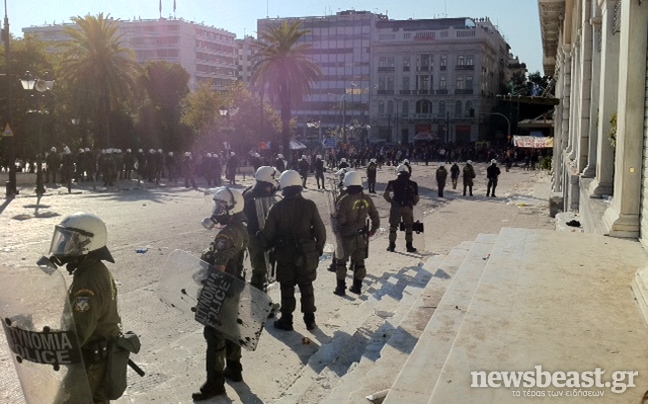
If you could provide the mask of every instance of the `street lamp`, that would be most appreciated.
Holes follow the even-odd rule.
[[[340,108],[342,115],[342,144],[346,144],[347,140],[346,125],[346,100],[343,98],[350,93],[344,93],[340,98]]]
[[[25,77],[20,80],[24,90],[30,91],[35,90],[42,93],[52,89],[54,84],[54,80],[48,80],[35,78],[28,72],[26,72]],[[42,118],[40,118],[38,135],[37,140],[37,180],[36,191],[38,198],[42,197],[45,191],[43,184],[42,173]],[[37,110],[28,110],[28,113],[37,113],[40,115],[49,113],[48,111],[41,109],[41,99],[40,96],[37,100]]]
[[[230,116],[234,116],[238,112],[238,108],[228,108],[224,106],[222,106],[219,110],[220,116],[225,117],[226,117],[227,121],[227,128],[228,130],[226,144],[226,149],[229,151],[231,147],[229,140],[229,131],[231,130],[230,123]]]
[[[507,140],[508,138],[510,141],[511,135],[511,124],[509,119],[506,115],[499,113],[490,113],[490,115],[495,115],[503,117],[506,120],[508,128],[507,136]]]

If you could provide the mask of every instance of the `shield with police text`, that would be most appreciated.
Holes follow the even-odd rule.
[[[47,273],[35,266],[33,267],[4,267],[0,284],[0,315],[6,340],[21,386],[26,404],[89,404],[93,402],[80,347],[76,333],[65,282],[61,272],[54,270]]]
[[[255,198],[255,203],[258,223],[259,225],[259,230],[263,230],[268,211],[277,201],[276,196],[269,196],[267,197],[263,197]],[[264,251],[264,257],[267,273],[267,283],[270,284],[276,281],[276,263],[271,257],[271,251]]]
[[[255,350],[266,320],[274,310],[271,299],[266,293],[227,273],[219,271],[206,262],[182,250],[175,250],[168,256],[162,271],[159,285],[158,294],[162,302],[181,311],[194,316],[195,320],[201,324],[215,328],[226,338],[251,351]]]

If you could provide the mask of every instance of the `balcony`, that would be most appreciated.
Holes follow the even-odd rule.
[[[474,70],[474,65],[458,65],[454,67],[456,71],[470,71]]]
[[[404,95],[408,95],[412,93],[412,91],[410,90],[401,90],[400,89],[399,94]]]
[[[404,66],[403,69],[404,72],[409,72],[410,70],[410,66]]]
[[[421,95],[426,95],[430,93],[430,91],[426,89],[420,89],[419,91],[418,89],[418,94]]]
[[[378,95],[387,95],[394,94],[394,90],[392,89],[393,90],[378,89],[377,92]]]
[[[473,94],[473,89],[456,89],[455,92],[455,94],[459,95],[460,94]]]
[[[382,67],[378,67],[378,72],[395,72],[395,67],[391,66],[392,67],[383,66]]]
[[[424,72],[430,71],[429,66],[419,66],[418,68],[417,66],[417,71]]]
[[[448,90],[446,89],[438,89],[437,91],[436,89],[436,94],[448,94]]]
[[[440,68],[441,71],[445,71],[447,70],[447,66],[445,65],[441,65]]]
[[[433,114],[431,113],[413,113],[415,114],[411,114],[411,119],[426,120],[430,120],[433,118]]]

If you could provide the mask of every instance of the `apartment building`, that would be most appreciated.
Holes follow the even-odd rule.
[[[142,64],[152,60],[161,60],[181,64],[190,75],[190,89],[194,90],[201,81],[211,80],[216,89],[223,90],[237,79],[239,53],[234,34],[225,30],[181,19],[161,19],[116,20],[125,45],[133,49],[137,61]],[[68,23],[22,28],[23,34],[37,36],[47,42],[60,42],[69,40],[63,29],[67,26],[74,27],[74,23]]]

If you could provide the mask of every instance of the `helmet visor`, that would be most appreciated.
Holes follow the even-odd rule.
[[[87,253],[88,248],[87,246],[91,243],[93,235],[87,232],[83,232],[77,229],[66,228],[58,225],[55,228],[50,247],[49,254],[59,256],[79,256]]]
[[[214,204],[215,202],[214,208],[212,214],[212,216],[217,217],[222,216],[228,214],[228,208],[227,210],[228,205],[227,202],[215,199],[214,200]]]

